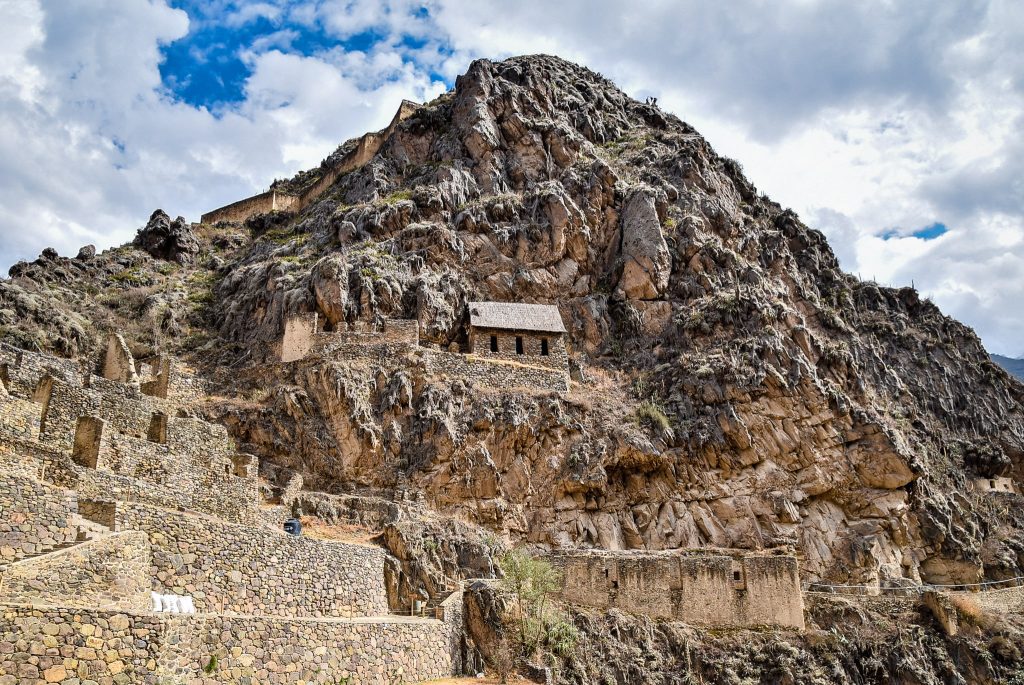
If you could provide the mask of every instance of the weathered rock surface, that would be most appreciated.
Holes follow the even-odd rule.
[[[151,216],[145,227],[139,230],[133,244],[156,258],[186,264],[191,263],[199,251],[199,241],[183,217],[179,217],[172,222],[166,213],[158,209]]]

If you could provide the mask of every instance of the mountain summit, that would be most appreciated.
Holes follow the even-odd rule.
[[[534,549],[675,550],[690,548],[794,549],[804,582],[884,588],[983,582],[1024,576],[1024,516],[1020,507],[1003,507],[978,483],[1005,476],[1024,484],[1024,388],[988,357],[976,335],[911,288],[891,289],[844,274],[823,235],[755,189],[736,161],[718,155],[694,129],[653,102],[636,102],[600,75],[554,56],[475,61],[448,94],[399,114],[385,130],[344,144],[318,167],[274,185],[273,211],[235,214],[232,221],[192,224],[157,211],[132,245],[70,259],[46,251],[36,262],[16,264],[0,287],[0,321],[7,341],[68,356],[92,355],[113,328],[145,350],[165,350],[193,363],[221,398],[207,412],[268,465],[301,473],[309,489],[413,494],[432,508]],[[316,333],[371,328],[399,319],[416,320],[418,347],[471,353],[469,302],[556,305],[563,322],[569,390],[539,389],[527,381],[500,389],[446,376],[415,352],[357,363],[340,355],[321,364],[280,364],[282,341],[290,321],[315,314]]]

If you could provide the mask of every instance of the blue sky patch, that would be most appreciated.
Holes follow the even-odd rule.
[[[243,56],[245,52],[277,49],[285,53],[311,56],[339,47],[347,52],[368,51],[387,38],[384,34],[372,29],[339,40],[325,33],[322,26],[260,16],[251,18],[239,25],[228,16],[236,5],[192,0],[171,0],[170,5],[187,12],[190,22],[189,33],[183,38],[162,47],[164,60],[160,67],[161,78],[166,88],[178,99],[192,106],[205,107],[215,113],[246,100],[245,84],[252,71]],[[406,35],[401,37],[401,45],[411,51],[421,50],[429,45],[426,40]],[[450,48],[442,45],[437,49],[440,54],[450,53]],[[430,75],[433,80],[447,80],[431,71]],[[418,14],[427,14],[427,8],[421,8]]]
[[[936,222],[932,224],[908,233],[896,228],[888,229],[879,236],[884,240],[890,240],[895,238],[908,237],[913,237],[927,241],[935,239],[947,233],[948,229],[944,223]]]

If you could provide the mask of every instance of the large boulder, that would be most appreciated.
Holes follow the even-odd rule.
[[[200,250],[199,240],[183,217],[179,217],[172,222],[170,218],[163,210],[158,209],[153,212],[145,227],[139,230],[132,244],[145,251],[155,258],[176,262],[183,265],[192,264]]]
[[[655,190],[643,187],[634,193],[626,203],[621,217],[623,270],[616,293],[622,299],[653,299],[659,297],[668,286],[672,263],[668,247],[663,234],[657,210]]]

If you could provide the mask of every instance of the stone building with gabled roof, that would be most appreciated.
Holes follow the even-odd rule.
[[[469,353],[484,358],[497,358],[561,369],[567,368],[568,359],[564,341],[566,330],[557,306],[503,302],[470,302],[468,306],[469,314]]]

